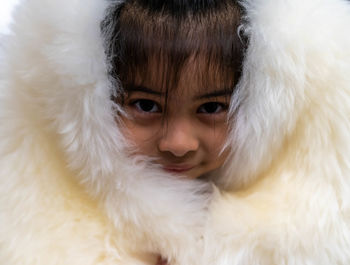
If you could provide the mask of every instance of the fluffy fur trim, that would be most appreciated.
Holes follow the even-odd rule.
[[[246,12],[242,27],[250,42],[245,56],[242,79],[231,101],[232,131],[228,143],[234,150],[219,180],[215,184],[178,179],[149,167],[146,159],[139,157],[132,159],[125,154],[126,142],[115,121],[116,107],[110,99],[112,86],[108,76],[100,25],[110,5],[119,5],[120,1],[74,0],[26,0],[17,10],[11,34],[4,41],[5,51],[0,73],[0,264],[18,265],[89,264],[155,264],[158,252],[169,259],[171,265],[240,264],[350,264],[350,202],[350,94],[350,38],[347,33],[350,23],[350,4],[341,0],[243,0],[242,4]]]

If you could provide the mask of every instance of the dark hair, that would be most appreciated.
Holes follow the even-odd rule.
[[[168,91],[176,86],[179,80],[182,68],[191,58],[200,59],[202,73],[200,75],[204,87],[209,81],[216,82],[218,77],[229,82],[227,89],[232,90],[240,77],[244,46],[238,34],[238,30],[242,13],[241,9],[235,0],[169,0],[165,1],[155,0],[126,0],[125,2],[110,7],[101,27],[109,66],[109,74],[115,80],[120,80],[124,92],[128,92],[128,84],[135,82],[135,78],[148,79],[160,79],[167,99]],[[157,72],[151,69],[161,69],[160,77]]]

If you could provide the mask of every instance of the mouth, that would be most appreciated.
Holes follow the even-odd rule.
[[[190,171],[193,167],[194,169],[194,166],[188,165],[167,165],[163,167],[164,170],[171,173],[184,173]]]

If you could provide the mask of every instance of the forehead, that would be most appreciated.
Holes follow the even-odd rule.
[[[129,78],[125,79],[123,83],[138,86],[144,86],[161,91],[174,91],[179,89],[190,88],[196,91],[205,90],[212,90],[229,89],[233,87],[235,83],[235,77],[233,72],[229,68],[225,68],[212,61],[210,62],[206,57],[198,55],[197,56],[191,55],[188,60],[179,67],[178,65],[172,65],[158,58],[153,59],[145,66],[140,66],[135,68],[132,75],[128,74]]]

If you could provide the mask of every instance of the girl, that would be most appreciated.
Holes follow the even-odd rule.
[[[109,7],[109,12],[102,25],[102,31],[105,37],[106,50],[110,67],[110,76],[121,83],[115,83],[114,100],[121,112],[116,118],[124,134],[134,146],[134,152],[155,160],[151,163],[158,165],[165,171],[192,178],[203,177],[222,167],[229,153],[228,146],[223,147],[229,131],[228,114],[229,101],[240,74],[243,49],[242,41],[237,33],[241,15],[241,9],[235,1],[208,1],[198,2],[128,1]]]
[[[207,265],[250,264],[349,264],[350,260],[350,177],[350,79],[350,38],[346,33],[350,23],[350,3],[340,0],[242,0],[157,1],[148,0],[103,1],[91,0],[26,0],[17,11],[11,35],[7,36],[0,76],[0,264],[18,265],[89,264],[132,264]]]

